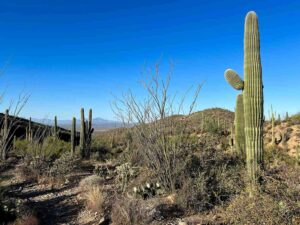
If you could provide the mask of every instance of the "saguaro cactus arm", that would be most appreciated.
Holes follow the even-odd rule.
[[[239,90],[243,90],[244,88],[244,82],[235,71],[231,69],[227,69],[224,74],[226,80],[234,89]]]

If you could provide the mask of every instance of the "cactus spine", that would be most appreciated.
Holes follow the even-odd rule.
[[[76,143],[75,144],[76,136],[76,119],[74,116],[72,120],[71,135],[71,152],[72,156],[74,156]]]
[[[259,170],[263,164],[263,116],[264,118],[263,109],[263,94],[262,71],[260,53],[260,41],[258,23],[258,19],[255,12],[252,11],[247,14],[245,22],[244,47],[244,81],[245,85],[244,90],[244,104],[245,126],[246,147],[247,163],[248,176],[249,176],[251,182],[251,186],[257,182]]]
[[[85,157],[85,153],[86,143],[85,144],[86,139],[85,134],[86,134],[85,127],[86,129],[85,123],[84,110],[85,109],[81,108],[81,122],[80,139],[80,149],[81,157]]]
[[[243,96],[243,95],[244,94],[239,94],[237,97],[236,103],[235,118],[235,140],[236,150],[239,155],[243,157],[245,157],[245,143],[244,116]]]
[[[243,90],[243,99],[245,135],[246,162],[247,166],[248,175],[250,183],[250,194],[258,179],[258,172],[263,163],[263,124],[264,120],[263,109],[263,95],[262,72],[260,53],[260,41],[257,16],[255,12],[252,11],[247,14],[245,21],[244,42],[244,83],[239,77],[236,72],[230,69],[225,71],[225,78],[231,86],[238,90]]]

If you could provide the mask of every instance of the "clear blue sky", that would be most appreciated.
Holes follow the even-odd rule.
[[[126,1],[78,0],[0,0],[0,66],[2,67],[9,61],[4,74],[0,78],[0,87],[5,93],[5,99],[0,106],[2,111],[6,108],[9,100],[16,97],[23,90],[31,93],[30,101],[22,113],[25,117],[51,118],[55,115],[64,120],[79,115],[80,107],[93,108],[95,116],[111,119],[114,117],[110,109],[111,93],[118,95],[130,88],[139,94],[140,90],[138,82],[141,78],[141,71],[144,65],[153,65],[158,59],[162,59],[166,68],[168,60],[172,59],[175,65],[172,83],[172,90],[183,94],[190,86],[205,80],[205,84],[201,92],[197,109],[212,107],[234,108],[236,92],[225,82],[223,74],[225,69],[232,68],[243,75],[243,40],[244,18],[248,10],[255,10],[259,17],[265,98],[265,109],[272,105],[279,114],[287,111],[294,113],[300,111],[299,97],[300,93],[300,1],[264,0],[234,0],[230,1],[218,0],[161,0],[157,1],[143,0]]]

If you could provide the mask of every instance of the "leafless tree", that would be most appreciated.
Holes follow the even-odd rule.
[[[166,189],[170,190],[174,190],[176,185],[176,180],[179,174],[182,169],[184,157],[187,153],[188,144],[188,135],[186,131],[187,124],[184,118],[179,120],[175,117],[182,114],[187,116],[191,114],[196,104],[199,93],[202,85],[199,85],[195,88],[193,97],[188,107],[188,111],[184,113],[184,105],[188,92],[181,98],[177,98],[176,94],[172,95],[170,92],[170,84],[173,68],[171,65],[165,80],[160,73],[159,64],[155,64],[155,69],[147,72],[148,79],[142,82],[146,94],[142,100],[134,95],[131,89],[120,98],[116,98],[112,104],[112,108],[116,116],[123,121],[126,127],[130,127],[128,131],[132,133],[132,136],[136,143],[138,143],[137,150],[142,162],[150,169]]]

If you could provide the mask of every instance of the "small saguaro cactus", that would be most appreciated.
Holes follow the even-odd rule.
[[[85,157],[86,139],[86,131],[85,127],[86,129],[85,123],[84,110],[85,109],[81,108],[81,121],[80,138],[80,149],[81,157]]]
[[[89,112],[88,127],[87,132],[87,136],[88,146],[90,147],[92,139],[93,128],[92,127],[92,109],[90,109]]]
[[[28,134],[26,135],[27,137],[27,141],[32,142],[33,140],[32,124],[32,120],[30,116],[28,123],[28,131],[27,129]]]
[[[58,130],[57,126],[58,126],[57,120],[57,116],[55,116],[54,119],[53,133],[53,137],[56,138],[58,137]]]
[[[235,139],[236,147],[235,147],[237,152],[240,156],[245,157],[245,139],[244,114],[243,98],[243,94],[239,94],[237,97],[236,103],[235,116]]]
[[[72,156],[74,156],[76,143],[75,144],[76,136],[76,119],[74,116],[72,120],[71,135],[71,152]]]
[[[258,179],[258,173],[263,164],[263,124],[264,120],[263,109],[263,93],[262,72],[260,52],[260,41],[257,16],[255,12],[251,11],[247,15],[245,19],[244,42],[244,82],[237,74],[237,73],[230,69],[225,72],[225,78],[236,90],[243,90],[244,122],[245,120],[245,139],[247,168],[250,185],[250,194]]]
[[[286,114],[285,120],[288,121],[289,119],[289,115],[287,111]]]

